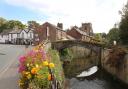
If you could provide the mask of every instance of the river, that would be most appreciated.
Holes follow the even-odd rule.
[[[67,79],[69,83],[69,89],[128,89],[128,87],[122,83],[116,80],[110,75],[105,71],[103,69],[99,69],[96,73],[90,76],[82,78],[79,78],[73,77],[69,79]]]

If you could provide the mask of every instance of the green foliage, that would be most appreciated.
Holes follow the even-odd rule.
[[[0,32],[1,32],[6,28],[6,24],[7,20],[1,17],[0,18]]]
[[[106,40],[106,35],[107,37],[106,33],[95,33],[94,38],[97,40],[102,42],[102,40],[103,42],[105,38]]]
[[[7,20],[1,17],[0,18],[0,32],[4,31],[2,30],[8,30],[6,29],[11,30],[14,28],[23,29],[26,27],[24,24],[21,24],[23,23],[17,20]]]
[[[94,37],[96,40],[101,40],[101,36],[100,33],[96,33]]]
[[[41,78],[34,78],[34,79],[30,81],[29,86],[27,89],[49,89],[49,81],[47,79],[43,78],[39,79]]]
[[[108,34],[107,33],[107,38],[109,42],[109,44],[112,44],[114,40],[118,42],[119,42],[119,29],[117,28],[113,28],[111,29],[110,30]]]
[[[6,28],[9,29],[17,28],[22,29],[26,28],[25,27],[25,25],[21,24],[23,23],[17,20],[9,20],[6,24]]]
[[[108,59],[106,63],[113,67],[115,67],[119,69],[120,67],[121,69],[121,65],[124,63],[124,60],[123,60],[126,53],[126,50],[124,48],[116,46],[113,46],[109,52]]]
[[[60,56],[62,61],[71,61],[73,56],[71,50],[68,48],[66,48],[60,51]]]
[[[119,29],[119,34],[122,44],[128,44],[128,1],[127,3],[124,7],[121,14],[122,16],[121,21],[119,27],[120,31]]]
[[[49,49],[48,53],[49,53],[52,59],[51,61],[55,64],[56,64],[54,70],[55,75],[57,79],[58,80],[62,83],[64,80],[64,75],[61,61],[60,60],[59,53],[55,50]]]
[[[104,45],[106,45],[108,42],[107,38],[105,37],[107,37],[106,33],[95,33],[94,36],[94,40],[98,43]]]
[[[39,27],[39,23],[38,23],[35,21],[28,21],[27,23],[29,28],[35,28]]]

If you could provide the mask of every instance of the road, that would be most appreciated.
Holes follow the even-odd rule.
[[[17,45],[10,45],[0,44],[0,89],[19,89],[18,84],[19,77],[18,74],[18,60],[19,56],[23,55],[23,53],[24,55],[26,51],[27,51],[29,50],[24,48],[26,47],[22,45],[23,46]]]

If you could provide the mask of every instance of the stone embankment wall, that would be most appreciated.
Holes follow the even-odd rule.
[[[102,51],[101,64],[104,69],[111,74],[116,78],[122,81],[127,84],[128,84],[128,53],[127,53],[122,61],[123,61],[121,65],[118,65],[122,67],[120,68],[118,68],[114,67],[107,63],[107,61],[109,57],[109,51],[110,53],[111,49],[103,49]]]

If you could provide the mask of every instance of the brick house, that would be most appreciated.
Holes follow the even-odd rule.
[[[58,23],[57,26],[54,25],[48,22],[46,22],[40,26],[36,29],[34,33],[35,35],[34,43],[35,45],[43,41],[48,40],[52,42],[65,39],[75,39],[72,37],[67,35],[66,32],[67,31],[62,30],[63,28],[63,24],[62,23]]]
[[[72,27],[71,29],[67,30],[67,34],[78,40],[81,40],[86,41],[84,40],[88,41],[90,40],[93,35],[93,31],[91,25],[91,23],[82,23],[82,25],[79,29],[77,26]]]

